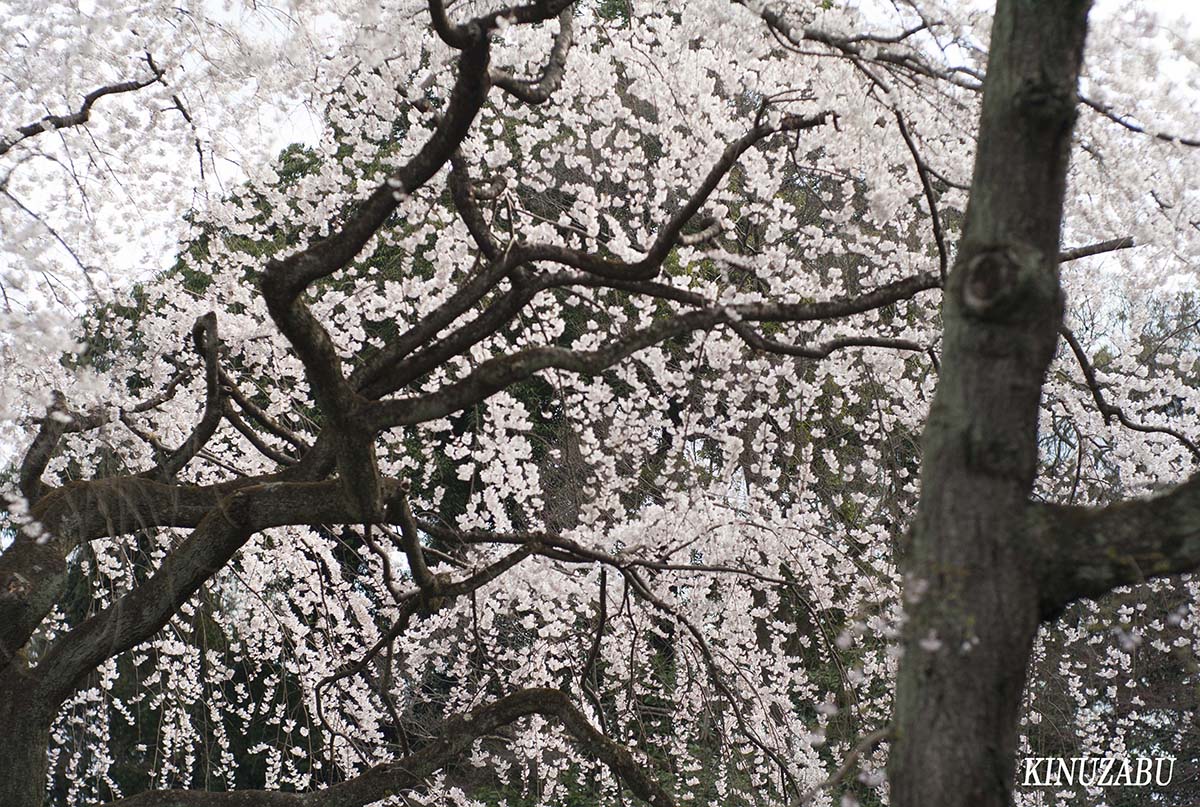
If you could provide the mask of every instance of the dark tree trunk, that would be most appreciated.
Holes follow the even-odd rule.
[[[0,688],[0,805],[7,807],[42,807],[45,798],[49,740],[49,728],[53,715],[47,710],[40,708],[33,699],[33,688],[28,686],[24,676],[10,674]]]
[[[1019,711],[1030,651],[1039,620],[1039,593],[1026,517],[1037,461],[1037,425],[1042,384],[1055,349],[1063,306],[1058,277],[1059,236],[1088,0],[1000,0],[994,22],[973,181],[962,240],[946,285],[943,311],[945,332],[939,384],[925,432],[921,499],[905,564],[909,619],[895,705],[895,735],[888,763],[894,807],[1000,807],[1011,804]]]

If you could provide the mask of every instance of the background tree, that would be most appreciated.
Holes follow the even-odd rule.
[[[1137,244],[1145,276],[1177,278],[1192,256],[1189,140],[1146,134],[1145,109],[1195,124],[1187,105],[1112,54],[1164,54],[1162,41],[1099,42],[1088,76],[1070,198],[1064,195],[1087,6],[1001,2],[984,81],[985,16],[929,5],[862,9],[703,2],[640,8],[603,3],[440,4],[239,13],[147,6],[132,31],[124,14],[25,15],[10,50],[67,39],[74,23],[122,33],[96,59],[102,71],[133,70],[38,121],[53,75],[77,74],[72,57],[21,57],[4,113],[24,123],[3,142],[5,218],[26,228],[6,245],[8,408],[37,411],[10,495],[11,536],[0,560],[0,724],[12,740],[0,753],[0,796],[13,805],[41,804],[47,775],[54,800],[138,804],[364,804],[384,801],[695,802],[768,803],[837,798],[920,804],[1008,804],[1016,752],[1044,747],[1186,752],[1163,716],[1094,685],[1113,673],[1137,693],[1156,685],[1119,654],[1155,648],[1149,665],[1175,682],[1194,675],[1194,586],[1185,580],[1072,611],[1105,646],[1092,680],[1072,672],[1024,687],[1028,662],[1078,661],[1078,628],[1039,632],[1074,600],[1194,566],[1193,482],[1151,501],[1118,501],[1178,480],[1196,453],[1190,320],[1163,316],[1188,281],[1105,292],[1094,257]],[[74,221],[62,211],[101,204],[129,176],[156,193],[189,176],[213,184],[240,141],[248,100],[310,98],[323,127],[315,149],[245,160],[237,188],[162,206],[169,217],[190,206],[180,263],[91,311],[81,332],[39,305],[44,294],[94,292],[94,264],[129,260],[113,210]],[[1076,732],[1048,738],[1035,717],[1063,696],[1076,693]],[[113,103],[112,146],[91,111]],[[176,147],[164,161],[143,145],[154,134]],[[1086,303],[1063,325],[1063,288]],[[69,337],[91,350],[50,362]],[[101,181],[71,164],[101,165],[119,155]]]

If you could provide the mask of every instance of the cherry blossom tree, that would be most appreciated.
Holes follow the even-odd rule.
[[[274,805],[646,803],[984,805],[1039,802],[1015,777],[1018,756],[1051,753],[1193,753],[1195,705],[1163,700],[1158,676],[1194,684],[1199,646],[1191,571],[1200,564],[1194,270],[1197,248],[1194,42],[1145,10],[1088,12],[1090,3],[1001,0],[994,12],[956,3],[566,2],[332,4],[13,8],[0,25],[7,60],[0,140],[5,442],[16,446],[0,570],[0,799],[3,804]],[[315,123],[314,144],[279,150],[279,127],[302,108]],[[1103,795],[1085,787],[1060,798],[1090,805]]]

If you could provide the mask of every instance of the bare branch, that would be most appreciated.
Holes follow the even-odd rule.
[[[1100,103],[1080,94],[1079,99],[1082,103],[1097,112],[1104,117],[1135,133],[1148,135],[1158,140],[1169,143],[1177,143],[1185,146],[1194,147],[1200,146],[1200,139],[1179,136],[1162,132],[1151,132],[1141,125],[1134,122],[1127,117],[1114,112],[1112,106]]]
[[[931,226],[938,252],[939,264],[939,274],[943,282],[946,278],[949,264],[948,251],[943,227],[937,205],[937,200],[926,164],[920,154],[903,116],[899,109],[892,109],[898,128],[913,159],[924,194],[930,216]]]
[[[223,416],[234,428],[246,438],[257,451],[278,464],[286,466],[295,464],[297,459],[266,444],[262,439],[237,413],[229,402],[225,401],[223,405]]]
[[[779,354],[812,359],[824,359],[835,351],[853,347],[872,347],[910,351],[925,351],[926,347],[912,340],[896,338],[874,337],[848,337],[836,338],[813,346],[805,345],[793,345],[762,337],[742,323],[734,323],[730,326],[749,345],[755,349]]]
[[[230,395],[238,404],[244,412],[274,435],[286,441],[302,452],[311,448],[300,436],[271,417],[244,394],[225,371],[221,369],[220,376],[221,382]]]
[[[1065,250],[1059,253],[1059,263],[1064,263],[1100,254],[1136,247],[1133,237],[1123,237]]]
[[[15,136],[0,139],[0,157],[18,143],[50,131],[77,126],[87,122],[90,118],[92,107],[100,98],[110,95],[132,92],[142,89],[160,80],[163,74],[147,55],[147,61],[151,68],[153,75],[145,79],[133,80],[99,87],[85,95],[81,107],[77,111],[63,115],[47,115],[37,122],[17,127]]]
[[[1094,368],[1076,337],[1070,329],[1064,326],[1059,330],[1074,355],[1084,375],[1085,381],[1092,395],[1098,409],[1106,424],[1110,425],[1114,417],[1125,427],[1138,432],[1163,434],[1173,438],[1186,447],[1196,459],[1200,461],[1200,448],[1178,430],[1165,426],[1154,426],[1133,420],[1126,415],[1122,408],[1108,403],[1105,397]]]

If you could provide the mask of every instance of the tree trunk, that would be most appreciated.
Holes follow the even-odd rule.
[[[1055,349],[1063,311],[1057,261],[1064,192],[1089,0],[1000,0],[994,22],[973,180],[962,240],[946,285],[943,312],[945,333],[939,383],[925,431],[921,499],[905,560],[908,623],[895,704],[895,734],[888,762],[894,807],[1000,807],[1011,804],[1019,712],[1030,651],[1039,622],[1039,599],[1025,519],[1037,463],[1037,425],[1042,384]]]
[[[33,699],[33,686],[25,686],[24,676],[10,674],[0,688],[0,805],[7,807],[42,807],[45,798],[50,724],[53,716],[37,706]]]

